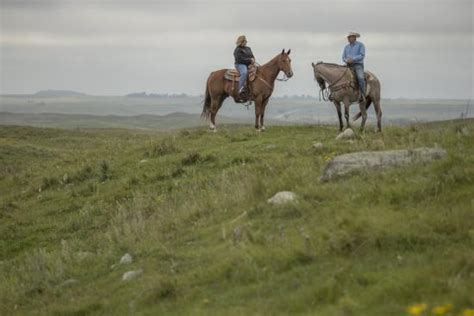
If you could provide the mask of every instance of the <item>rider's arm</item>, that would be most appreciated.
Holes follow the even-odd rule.
[[[239,59],[239,47],[236,47],[234,51],[235,64],[236,63],[238,63]]]
[[[346,48],[348,47],[344,47],[342,56],[342,60],[345,64],[347,61]]]
[[[251,58],[255,58],[251,49],[250,48],[249,46],[249,50],[250,56]]]
[[[358,54],[355,57],[354,55],[353,61],[356,62],[362,62],[364,60],[365,54],[365,47],[363,43],[360,43],[360,46]]]

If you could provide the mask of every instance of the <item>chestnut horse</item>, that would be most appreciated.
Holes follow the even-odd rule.
[[[264,120],[265,108],[274,89],[274,83],[280,71],[283,71],[288,78],[293,77],[290,55],[291,49],[285,52],[284,48],[281,53],[265,64],[257,68],[256,77],[254,81],[249,83],[248,87],[250,98],[255,104],[255,127],[257,131],[265,131]],[[238,82],[225,79],[224,75],[227,69],[222,69],[212,72],[209,76],[207,82],[203,110],[201,116],[206,118],[210,118],[210,129],[216,132],[216,127],[215,118],[224,101],[227,97],[232,96],[236,102],[239,100],[238,94]]]

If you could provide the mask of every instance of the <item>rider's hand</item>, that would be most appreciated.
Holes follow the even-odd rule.
[[[350,58],[349,59],[348,58],[346,62],[348,63],[346,64],[352,64],[353,62],[354,61]]]

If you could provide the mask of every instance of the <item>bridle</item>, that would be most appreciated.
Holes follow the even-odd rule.
[[[337,80],[332,83],[330,83],[327,87],[323,88],[320,87],[319,97],[323,99],[324,101],[328,101],[331,93],[339,90],[347,86],[345,85],[340,85],[339,87],[335,86],[336,84],[344,78],[346,74],[349,70],[349,67],[346,67],[345,71],[343,73]],[[319,73],[320,77],[325,81],[330,82],[322,76],[323,75]],[[316,65],[323,64],[325,64],[321,62],[316,64]],[[315,73],[318,72],[316,71],[318,70],[314,69]],[[349,81],[349,85],[350,87],[350,83]]]
[[[274,88],[264,79],[256,73],[256,78],[262,81],[269,89],[273,90]],[[283,78],[276,78],[277,81],[281,81],[285,82],[289,80],[290,78],[285,74],[287,73],[283,72]],[[262,66],[259,63],[255,62],[256,67],[257,65],[257,70]]]

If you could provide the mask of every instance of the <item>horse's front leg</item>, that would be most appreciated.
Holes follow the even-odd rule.
[[[350,104],[351,104],[349,99],[346,97],[343,102],[344,104],[344,115],[346,122],[346,128],[350,128],[349,117],[349,112]]]
[[[266,98],[262,103],[262,109],[260,119],[260,127],[261,131],[265,131],[264,120],[265,113],[267,102],[268,104],[269,98]]]
[[[344,130],[343,129],[343,123],[342,118],[341,105],[339,101],[333,101],[334,104],[336,108],[338,116],[339,121],[340,131]]]
[[[259,133],[261,130],[261,125],[260,125],[263,120],[263,118],[261,122],[262,110],[262,99],[263,98],[259,97],[254,100],[255,104],[255,128]]]

